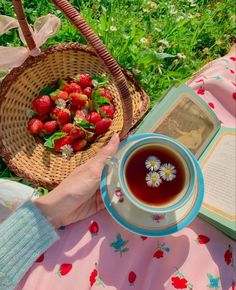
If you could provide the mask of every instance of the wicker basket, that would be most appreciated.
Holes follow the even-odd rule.
[[[0,151],[1,155],[11,170],[31,183],[49,188],[52,188],[60,182],[77,166],[83,163],[96,154],[99,150],[109,139],[114,132],[119,132],[121,137],[124,137],[128,132],[143,115],[147,110],[149,106],[149,98],[136,82],[131,74],[122,69],[112,57],[104,45],[95,33],[91,29],[76,9],[71,6],[66,0],[53,0],[54,4],[62,11],[75,26],[88,42],[91,46],[87,46],[76,43],[69,43],[53,46],[45,50],[38,56],[28,58],[23,65],[12,70],[8,76],[6,76],[0,86]],[[37,143],[27,130],[27,124],[29,120],[26,113],[27,109],[40,90],[44,87],[57,79],[63,79],[69,76],[74,76],[79,73],[101,74],[105,73],[110,76],[110,81],[109,88],[112,93],[116,109],[116,113],[109,131],[86,150],[78,153],[68,159],[66,159],[46,149],[41,143]],[[14,8],[29,49],[32,50],[36,47],[28,26],[22,7],[21,0],[14,0]]]

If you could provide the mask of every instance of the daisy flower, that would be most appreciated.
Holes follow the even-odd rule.
[[[162,181],[160,175],[156,172],[151,172],[147,174],[145,179],[147,183],[148,186],[153,187],[158,187],[161,183]]]
[[[168,163],[163,164],[160,168],[159,173],[161,178],[167,181],[171,181],[176,178],[176,172],[177,172],[175,168],[172,164]]]
[[[65,145],[61,147],[62,156],[65,157],[70,157],[73,153],[73,149],[71,145]]]
[[[149,156],[145,162],[145,164],[146,168],[152,171],[156,171],[160,168],[161,162],[159,159],[154,156]]]
[[[64,109],[66,106],[66,101],[63,99],[60,98],[56,100],[55,103],[57,108],[60,109]]]

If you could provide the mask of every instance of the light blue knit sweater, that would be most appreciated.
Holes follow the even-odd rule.
[[[19,208],[6,220],[0,225],[0,290],[10,290],[15,288],[17,284],[38,257],[50,247],[59,237],[53,227],[48,222],[38,209],[38,208],[30,202],[28,202]]]

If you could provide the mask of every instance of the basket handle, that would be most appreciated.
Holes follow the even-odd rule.
[[[109,52],[106,47],[100,39],[83,18],[79,12],[66,0],[51,0],[59,10],[61,10],[70,21],[78,30],[93,48],[98,56],[103,62],[108,69],[110,73],[113,77],[115,83],[120,93],[122,106],[123,110],[123,117],[124,121],[122,130],[120,134],[121,138],[125,136],[128,132],[132,125],[133,114],[132,105],[132,99],[129,90],[128,86],[127,81],[119,65]],[[13,0],[14,7],[16,14],[18,20],[27,44],[30,50],[33,50],[36,46],[35,42],[33,38],[26,19],[23,9],[21,0]]]

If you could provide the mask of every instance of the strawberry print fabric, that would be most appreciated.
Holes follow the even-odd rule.
[[[47,290],[51,289],[62,290],[96,290],[100,289],[119,290],[163,290],[186,289],[202,290],[213,289],[232,290],[236,289],[236,271],[235,266],[236,254],[236,246],[235,242],[216,229],[199,218],[194,219],[191,225],[177,233],[162,238],[151,238],[130,233],[115,222],[105,209],[78,223],[59,229],[60,240],[53,245],[49,250],[39,257],[18,286],[17,290]],[[235,127],[236,101],[235,91],[236,87],[235,72],[236,58],[225,57],[212,62],[187,84],[196,91],[218,116],[223,126]]]

